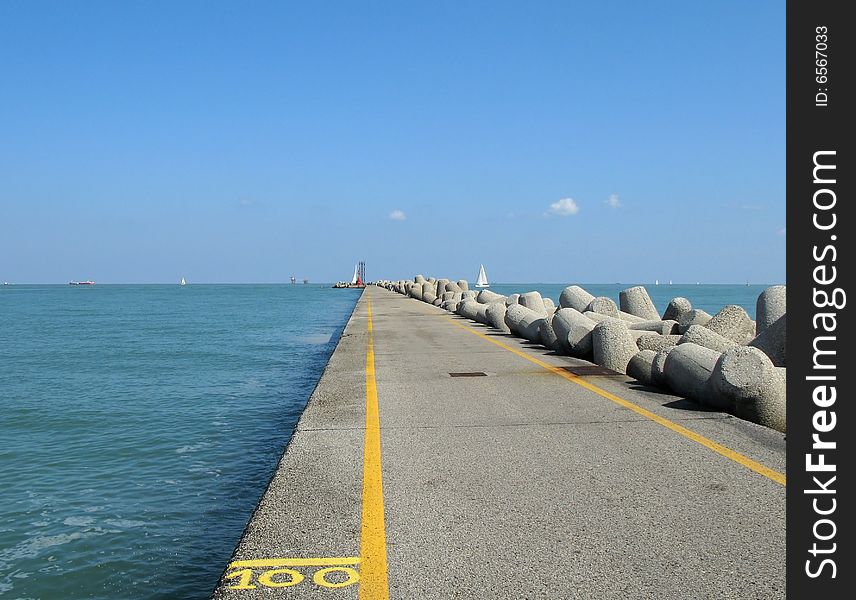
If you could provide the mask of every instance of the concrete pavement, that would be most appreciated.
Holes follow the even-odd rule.
[[[549,369],[585,364],[380,288],[365,291],[300,421],[288,449],[241,542],[214,597],[358,598],[383,598],[387,580],[389,598],[784,598],[785,488],[775,477],[785,471],[785,444],[782,434],[647,388],[623,376],[586,377],[577,383]],[[379,406],[383,518],[363,516],[365,504],[374,492],[363,487],[374,459],[366,460],[366,416],[374,381]],[[379,533],[385,538],[384,585],[378,585],[377,555],[361,556],[361,542]],[[374,377],[367,377],[369,338],[373,339]],[[608,397],[612,396],[640,410],[629,409]],[[370,298],[373,334],[368,332]]]

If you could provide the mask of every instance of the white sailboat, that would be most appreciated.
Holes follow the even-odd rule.
[[[655,286],[658,286],[659,284],[659,280],[657,279],[655,279]]]
[[[357,284],[358,278],[358,269],[359,265],[357,264],[355,267],[354,272],[351,283],[353,285]]]
[[[484,267],[483,265],[480,265],[479,273],[475,287],[482,288],[488,288],[489,284]]]
[[[182,277],[180,283],[181,286],[185,286],[186,285],[186,281],[184,277]]]

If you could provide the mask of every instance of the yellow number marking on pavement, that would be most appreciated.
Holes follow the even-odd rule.
[[[507,345],[468,326],[449,319],[450,323],[472,334],[482,338],[539,366],[575,384],[585,388],[600,396],[655,422],[741,465],[781,485],[786,485],[786,476],[782,473],[769,468],[737,452],[631,402],[617,396],[603,389],[576,375],[542,361],[524,352]]]
[[[285,558],[242,560],[231,562],[227,569],[226,580],[238,580],[228,588],[236,590],[251,590],[257,588],[257,584],[267,588],[283,588],[298,585],[304,581],[306,575],[297,568],[314,567],[325,567],[314,571],[312,578],[313,583],[323,588],[339,588],[351,585],[359,581],[360,577],[355,567],[360,564],[360,557],[330,557],[326,558]],[[339,574],[338,578],[329,579],[328,576]]]

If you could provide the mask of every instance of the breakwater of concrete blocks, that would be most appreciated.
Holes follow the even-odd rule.
[[[786,321],[785,286],[772,286],[758,296],[755,322],[740,305],[727,305],[714,315],[693,307],[689,299],[678,297],[671,300],[662,315],[658,313],[646,289],[640,285],[621,291],[617,302],[608,296],[595,297],[580,286],[570,285],[561,292],[558,305],[535,290],[503,297],[487,289],[470,290],[467,282],[417,275],[413,280],[379,281],[377,285],[545,347],[558,353],[586,360],[631,377],[646,385],[665,389],[709,408],[728,412],[738,417],[784,432],[786,428],[785,392],[786,372]]]

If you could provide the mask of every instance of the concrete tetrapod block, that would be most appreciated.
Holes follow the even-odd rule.
[[[445,284],[448,283],[448,279],[438,279],[435,283],[435,289],[436,287],[435,295],[438,297],[442,297],[445,292],[446,292],[445,288]]]
[[[670,350],[664,365],[664,374],[669,388],[677,394],[700,403],[706,403],[707,384],[720,356],[720,352],[692,343],[685,343],[676,346]]]
[[[490,322],[487,317],[487,309],[489,305],[477,303],[476,314],[476,321],[482,324],[486,325],[490,325]]]
[[[459,315],[482,324],[489,324],[486,315],[487,306],[479,303],[473,299],[466,299],[459,303],[456,311]]]
[[[739,344],[745,344],[752,340],[755,336],[755,324],[751,319],[745,309],[737,305],[726,305],[712,318],[704,326],[722,336],[730,339]]]
[[[441,297],[443,301],[447,301],[451,300],[455,297],[456,293],[454,292],[444,292]]]
[[[505,333],[510,333],[510,330],[505,322],[506,307],[504,302],[497,302],[487,305],[486,313],[486,317],[489,325]]]
[[[423,302],[425,302],[430,304],[434,304],[434,303],[437,299],[432,290],[427,292],[423,292],[422,297]]]
[[[431,296],[436,297],[436,283],[426,282],[422,284],[422,290],[423,300],[425,296],[430,294]]]
[[[657,352],[650,350],[642,350],[633,356],[627,366],[627,375],[647,385],[653,385],[652,368]]]
[[[608,319],[615,319],[623,321],[628,325],[645,322],[643,318],[619,311],[617,316],[610,314],[606,314],[588,310],[583,313],[589,318],[599,322]]]
[[[616,319],[609,319],[597,324],[592,332],[593,356],[595,363],[622,374],[626,373],[627,366],[632,357],[639,351],[626,324]]]
[[[704,325],[710,321],[712,317],[708,313],[701,309],[694,309],[682,315],[678,318],[679,328],[679,333],[683,334],[692,325]]]
[[[721,353],[737,345],[733,340],[726,338],[703,326],[697,325],[691,325],[681,337],[678,344],[693,343]]]
[[[565,288],[561,293],[559,301],[562,308],[572,308],[581,313],[585,312],[590,303],[594,300],[594,296],[581,287],[573,285]]]
[[[473,290],[464,290],[462,293],[462,298],[465,299],[469,299],[476,300],[476,299],[478,292],[477,292]]]
[[[457,308],[459,303],[458,300],[447,300],[442,302],[441,308],[450,312],[457,312]]]
[[[469,290],[468,282],[462,279],[457,281],[457,284],[459,288],[463,291],[465,291]]]
[[[636,286],[620,291],[619,298],[620,310],[647,320],[659,320],[660,316],[653,303],[646,289],[642,286]]]
[[[655,332],[644,330],[638,330],[630,329],[629,323],[622,319],[609,316],[588,311],[583,315],[596,323],[608,321],[617,321],[625,325],[628,329],[630,335],[634,342],[644,336],[651,335],[660,335]]]
[[[619,310],[619,319],[620,319],[630,324],[641,323],[647,322],[642,318]]]
[[[557,308],[551,298],[544,298],[543,301],[544,307],[548,316],[552,316],[556,312]]]
[[[661,335],[671,335],[677,333],[678,327],[677,321],[671,320],[661,320],[656,320],[644,321],[636,323],[631,323],[628,327],[632,330],[652,331],[660,334]]]
[[[672,347],[678,344],[681,336],[677,335],[668,335],[651,334],[647,335],[644,335],[636,339],[637,347],[641,350],[651,349],[657,352],[663,349]]]
[[[409,295],[413,298],[418,300],[422,300],[422,284],[415,283],[410,285],[409,290]]]
[[[660,335],[655,332],[648,331],[644,330],[636,330],[628,328],[629,333],[635,344],[642,337],[650,336],[651,334]],[[628,323],[623,323],[626,325]]]
[[[592,354],[592,332],[597,323],[572,308],[560,308],[552,317],[551,321],[552,327],[559,341],[562,350],[573,356],[581,358],[589,358]]]
[[[602,296],[593,299],[586,308],[586,311],[600,314],[615,318],[619,318],[619,309],[615,302],[610,298]]]
[[[539,333],[542,345],[551,350],[558,352],[564,351],[552,326],[551,319],[546,318],[541,321],[539,328]]]
[[[484,289],[479,291],[476,298],[478,302],[485,304],[490,304],[497,301],[505,301],[506,297],[496,293],[489,290]]]
[[[544,304],[544,301],[539,292],[535,291],[531,291],[520,295],[517,303],[543,316],[548,315]]]
[[[662,349],[656,352],[656,356],[653,360],[651,370],[652,384],[664,388],[668,387],[664,371],[666,359],[671,351],[675,346],[671,346]]]
[[[460,287],[456,282],[448,282],[445,286],[446,291],[461,292],[462,294],[463,290]]]
[[[692,305],[690,301],[683,297],[674,297],[669,303],[663,314],[663,320],[675,320],[680,322],[681,317],[692,311]]]
[[[504,321],[512,333],[529,341],[536,343],[540,343],[540,321],[544,320],[544,316],[521,305],[517,304],[507,307]]]
[[[739,417],[784,432],[786,431],[786,390],[784,370],[776,368],[767,356],[759,349],[749,346],[736,346],[723,354],[718,361],[711,378],[711,384],[716,396],[723,398],[722,403],[732,404],[735,414]]]
[[[783,315],[772,324],[767,327],[749,343],[750,346],[759,348],[769,357],[774,365],[778,367],[786,367],[786,314]]]
[[[480,306],[474,299],[464,299],[459,304],[456,312],[461,316],[476,321],[477,307]]]
[[[438,307],[441,306],[442,302],[443,301],[439,298],[435,298],[434,302],[433,300],[433,305]]]
[[[599,323],[610,319],[621,320],[616,317],[603,314],[592,311],[586,311],[582,314],[591,320]]]
[[[756,303],[756,320],[757,334],[760,335],[768,327],[774,323],[786,313],[786,286],[782,285],[777,285],[765,289],[759,296]]]
[[[415,276],[414,281],[415,283],[422,284],[426,282],[426,280],[424,276],[420,274]]]
[[[517,304],[520,294],[512,294],[506,298],[505,302],[506,306],[509,306],[513,304]]]

